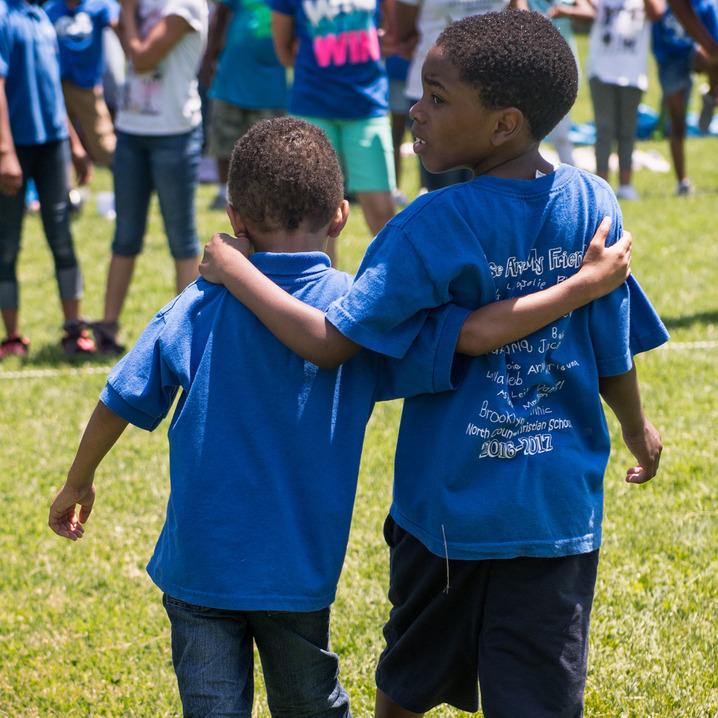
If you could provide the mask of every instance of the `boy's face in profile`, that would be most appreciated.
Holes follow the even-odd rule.
[[[426,170],[435,173],[459,167],[466,167],[473,170],[495,151],[491,139],[495,128],[496,112],[483,107],[477,89],[460,79],[458,69],[443,56],[441,47],[434,45],[427,55],[422,70],[423,97],[410,109],[410,116],[414,121],[413,132],[415,139],[413,147]]]

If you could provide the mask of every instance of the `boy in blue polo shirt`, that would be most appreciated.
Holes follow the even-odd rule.
[[[311,716],[348,715],[348,699],[337,679],[337,657],[328,650],[328,619],[346,547],[365,426],[375,400],[450,389],[455,343],[467,310],[448,306],[429,316],[415,342],[400,362],[365,351],[339,370],[321,371],[284,347],[224,289],[199,279],[156,315],[133,349],[112,372],[82,440],[65,485],[51,506],[50,525],[60,536],[79,539],[94,502],[93,472],[129,422],[146,429],[155,428],[183,389],[169,429],[171,490],[166,521],[147,571],[165,593],[164,602],[172,624],[173,659],[186,715],[250,715],[252,700],[252,641],[256,642],[263,664],[270,708],[274,715]],[[351,278],[332,269],[323,250],[327,237],[338,234],[347,218],[341,171],[327,138],[319,129],[299,120],[286,118],[258,123],[236,145],[230,168],[230,218],[235,232],[250,231],[256,250],[251,262],[287,292],[323,311],[350,289]],[[598,293],[618,283],[610,275],[595,283]],[[609,274],[626,276],[621,262]],[[554,300],[553,316],[567,309]],[[79,524],[74,511],[80,505]]]
[[[587,661],[588,630],[601,538],[603,479],[609,453],[609,438],[600,398],[602,394],[620,421],[625,442],[638,461],[625,478],[639,484],[656,474],[661,448],[660,436],[643,414],[632,355],[663,343],[668,334],[633,278],[611,294],[561,318],[528,337],[468,362],[459,390],[405,400],[396,455],[393,502],[384,532],[391,551],[389,598],[394,606],[384,630],[387,645],[377,667],[377,717],[417,716],[444,702],[471,712],[477,710],[479,678],[484,716],[581,716]],[[577,70],[569,47],[549,21],[536,13],[507,11],[467,18],[447,27],[429,53],[423,68],[423,97],[412,109],[416,152],[429,172],[469,166],[474,180],[423,196],[389,223],[369,248],[350,292],[331,306],[325,316],[276,290],[238,253],[217,238],[206,250],[202,273],[226,284],[285,344],[327,367],[352,355],[359,345],[397,358],[405,355],[429,311],[450,301],[471,308],[561,283],[573,273],[601,216],[612,216],[614,237],[621,231],[620,211],[610,187],[603,180],[568,165],[553,167],[539,155],[539,142],[570,109],[577,92]],[[470,316],[457,349],[475,355],[486,349],[482,334],[491,327]]]

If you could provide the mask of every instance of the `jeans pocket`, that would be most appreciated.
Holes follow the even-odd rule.
[[[216,610],[210,607],[189,603],[165,593],[163,595],[163,604],[166,608],[169,606],[185,611],[189,611],[197,613],[209,613]]]

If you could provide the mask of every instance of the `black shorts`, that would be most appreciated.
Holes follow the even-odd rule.
[[[401,707],[420,714],[444,703],[475,713],[479,708],[478,689],[480,683],[482,708],[486,718],[572,718],[582,716],[587,660],[589,621],[598,564],[598,552],[557,558],[520,558],[496,560],[449,560],[436,556],[388,517],[383,531],[390,548],[390,600],[393,607],[383,631],[387,645],[380,658],[376,674],[377,687]]]

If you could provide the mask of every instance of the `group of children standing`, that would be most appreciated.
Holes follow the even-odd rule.
[[[406,396],[396,451],[393,499],[384,530],[390,553],[390,612],[377,671],[376,717],[417,717],[444,702],[473,712],[480,702],[486,717],[581,716],[587,661],[588,632],[601,537],[603,481],[610,445],[600,395],[615,412],[635,462],[625,480],[641,484],[656,475],[662,446],[659,434],[643,413],[633,357],[666,341],[665,329],[629,271],[630,253],[615,196],[604,180],[566,165],[553,167],[539,154],[539,143],[572,107],[578,80],[572,52],[550,21],[536,13],[510,11],[476,16],[448,25],[428,52],[422,69],[422,96],[412,109],[416,153],[430,173],[467,167],[474,179],[422,196],[384,227],[370,246],[355,279],[333,269],[323,251],[348,220],[342,172],[325,132],[298,118],[282,118],[258,122],[236,143],[228,170],[228,215],[234,236],[216,235],[204,251],[203,276],[158,313],[129,354],[114,368],[81,441],[66,482],[52,503],[49,520],[53,531],[73,541],[81,537],[95,500],[94,471],[129,423],[153,430],[180,396],[169,428],[170,494],[166,521],[147,570],[163,594],[172,632],[172,655],[185,715],[251,715],[253,644],[262,660],[270,712],[278,716],[350,716],[349,703],[329,641],[329,615],[346,547],[364,429],[375,400]],[[351,57],[374,57],[374,37],[361,15],[337,28],[327,5],[303,4],[302,12],[313,14],[312,57],[343,68]],[[369,113],[374,101],[370,92],[361,106]]]

